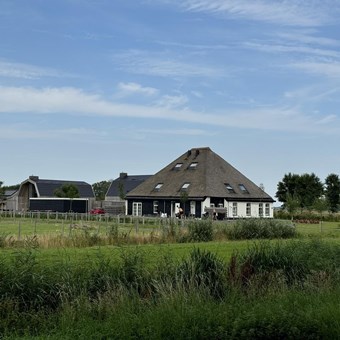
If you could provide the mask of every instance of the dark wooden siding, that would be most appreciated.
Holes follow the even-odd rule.
[[[30,204],[29,210],[45,211],[64,212],[69,212],[71,209],[71,202],[70,200],[46,199],[36,199],[32,200],[31,198],[30,202],[29,200]],[[87,211],[88,204],[87,200],[73,200],[72,203],[72,210],[73,212],[82,213],[86,213]]]

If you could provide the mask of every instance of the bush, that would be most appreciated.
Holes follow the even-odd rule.
[[[213,228],[212,221],[210,220],[203,220],[201,221],[190,221],[188,225],[188,240],[192,242],[203,242],[212,241],[213,239]]]
[[[271,243],[264,241],[257,243],[250,247],[242,254],[234,254],[229,265],[229,276],[230,280],[233,284],[250,285],[254,284],[258,287],[271,285],[274,286],[279,284],[282,279],[284,284],[289,286],[293,285],[318,284],[314,279],[321,279],[325,281],[320,283],[325,285],[327,280],[336,283],[340,277],[339,265],[340,261],[340,248],[335,244],[328,243],[317,240],[312,240],[308,242],[300,241],[294,241]]]
[[[200,250],[199,248],[195,248],[190,254],[189,259],[185,260],[178,266],[177,273],[177,277],[180,283],[184,284],[184,287],[187,287],[191,289],[203,288],[208,290],[211,295],[215,297],[222,297],[226,291],[226,267],[223,262],[214,254],[208,251]]]
[[[228,228],[226,228],[226,234],[228,238],[233,240],[238,239],[262,239],[285,238],[289,238],[296,237],[297,233],[293,224],[289,221],[282,221],[270,219],[245,219],[237,221]]]

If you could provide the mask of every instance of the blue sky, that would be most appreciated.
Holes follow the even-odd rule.
[[[272,0],[60,0],[56,1],[34,0],[0,0],[0,129],[1,157],[0,178],[6,186],[19,183],[31,175],[54,179],[83,180],[92,183],[116,178],[123,171],[132,174],[154,174],[190,148],[208,146],[257,184],[263,183],[266,191],[274,197],[277,184],[286,173],[315,173],[322,181],[330,173],[340,173],[339,141],[340,137],[339,105],[340,99],[340,0]]]

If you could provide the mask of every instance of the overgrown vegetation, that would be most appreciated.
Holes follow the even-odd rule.
[[[225,231],[228,239],[263,239],[286,238],[292,238],[298,236],[294,225],[289,221],[284,221],[269,219],[246,219],[244,220],[239,220],[234,223]]]
[[[96,257],[87,258],[81,266],[76,266],[66,259],[62,262],[41,263],[37,254],[38,250],[31,246],[16,252],[12,256],[2,253],[0,257],[0,337],[5,338],[33,337],[58,339],[103,338],[132,338],[147,339],[170,338],[309,338],[336,338],[340,333],[340,309],[338,297],[340,292],[340,249],[337,244],[315,240],[306,241],[292,240],[271,243],[267,241],[255,242],[244,252],[235,253],[228,262],[221,259],[214,254],[195,247],[188,258],[177,261],[168,254],[152,266],[148,265],[148,259],[137,249],[123,248],[119,258],[103,256],[99,250]]]

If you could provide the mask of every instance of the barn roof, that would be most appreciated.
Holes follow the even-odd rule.
[[[106,194],[106,197],[119,197],[121,193],[120,191],[121,191],[120,187],[122,188],[124,195],[125,195],[138,186],[151,176],[152,175],[129,175],[126,173],[120,173],[120,176],[112,182]]]
[[[39,197],[54,197],[54,193],[56,189],[60,188],[63,184],[74,184],[78,188],[79,192],[79,198],[90,198],[94,197],[93,189],[91,185],[83,181],[56,180],[46,179],[41,179],[37,176],[30,176],[28,180],[23,183],[29,181],[35,183],[37,188]]]
[[[188,151],[173,161],[157,173],[146,180],[132,191],[127,194],[127,198],[180,198],[185,191],[189,199],[190,198],[204,199],[206,197],[222,197],[228,200],[232,200],[249,201],[258,200],[270,202],[275,202],[271,197],[239,171],[215,153],[208,147],[202,148],[194,148]]]

